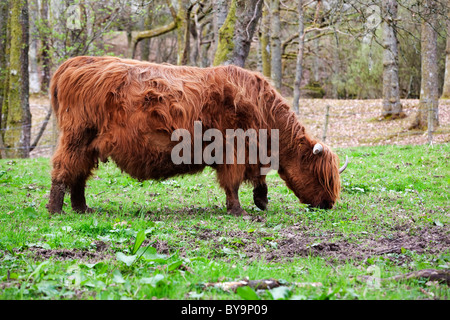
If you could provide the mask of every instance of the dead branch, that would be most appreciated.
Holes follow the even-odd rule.
[[[47,114],[37,135],[34,141],[30,147],[30,152],[34,150],[39,142],[46,128],[52,113],[52,107],[50,106],[48,110]]]
[[[226,291],[232,290],[234,291],[239,287],[248,286],[254,289],[271,289],[277,287],[281,285],[277,280],[273,279],[270,279],[266,280],[245,280],[228,282],[208,283],[207,283],[203,286],[208,287],[215,287],[220,288]]]
[[[450,286],[450,271],[446,270],[426,269],[422,269],[424,270],[414,271],[409,273],[403,274],[381,279],[382,282],[397,281],[402,281],[414,279],[427,279],[430,281],[437,281],[441,283],[445,283]],[[357,278],[361,281],[365,281],[369,279],[374,277],[372,276],[360,276]]]

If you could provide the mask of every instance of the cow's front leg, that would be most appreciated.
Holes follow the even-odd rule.
[[[71,196],[71,202],[72,208],[75,212],[82,213],[91,213],[95,212],[95,211],[87,206],[85,196],[86,177],[82,176],[84,177],[80,177],[70,186]]]
[[[66,189],[70,189],[72,209],[81,213],[93,211],[86,206],[85,191],[86,181],[95,166],[97,154],[93,151],[87,152],[87,147],[82,144],[88,138],[80,140],[78,136],[74,134],[73,135],[63,136],[60,140],[58,147],[52,159],[53,165],[52,174],[52,183],[49,201],[47,207],[50,213],[61,213],[62,211],[64,196]]]
[[[65,190],[66,192],[66,187],[63,183],[53,180],[52,181],[51,189],[50,191],[49,202],[46,207],[50,213],[61,213],[64,200]]]
[[[266,210],[267,208],[268,202],[267,193],[268,195],[268,190],[267,185],[265,180],[265,176],[260,176],[258,180],[253,181],[253,185],[254,187],[253,192],[253,196],[254,202],[257,207],[262,210]]]
[[[238,194],[239,186],[229,187],[225,187],[226,199],[227,213],[236,216],[248,216],[248,213],[241,207]]]

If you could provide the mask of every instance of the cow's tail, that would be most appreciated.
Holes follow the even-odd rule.
[[[63,63],[55,72],[52,77],[50,84],[50,88],[49,93],[50,97],[50,101],[54,114],[55,118],[57,121],[58,125],[60,124],[59,117],[60,110],[59,99],[59,94],[58,90],[59,90],[58,86],[61,82],[64,73],[71,64],[73,59],[74,58],[72,58]]]
[[[59,123],[58,118],[59,120],[59,109],[58,94],[58,90],[56,78],[56,72],[52,79],[50,85],[50,101],[51,105],[55,118]]]
[[[50,84],[50,100],[53,111],[59,126],[60,122],[60,94],[61,94],[59,86],[60,85],[64,86],[65,81],[69,78],[72,72],[78,68],[89,63],[96,61],[96,57],[81,56],[77,56],[79,57],[74,57],[67,60],[62,64],[59,67],[53,75]]]
[[[71,67],[75,67],[83,62],[83,57],[75,57],[69,59],[59,66],[53,75],[50,84],[50,100],[53,111],[59,125],[59,115],[60,111],[58,85],[62,83],[67,76],[66,71]]]

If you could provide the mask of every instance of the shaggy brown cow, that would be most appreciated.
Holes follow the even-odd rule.
[[[139,180],[162,179],[183,174],[200,172],[208,164],[174,164],[171,158],[171,151],[177,143],[171,140],[172,133],[177,129],[185,129],[193,133],[194,121],[201,121],[203,131],[214,127],[225,135],[226,129],[267,129],[270,136],[271,129],[279,129],[279,175],[302,202],[321,208],[331,208],[339,197],[340,185],[338,158],[328,147],[321,145],[307,134],[286,102],[261,74],[252,72],[232,65],[207,68],[161,65],[112,57],[94,57],[82,56],[69,59],[61,65],[52,78],[51,87],[51,103],[60,127],[60,135],[57,149],[53,157],[52,184],[48,208],[51,213],[61,213],[66,188],[70,188],[72,209],[86,213],[85,184],[99,160],[104,161],[110,158],[124,171]],[[254,186],[254,201],[259,208],[265,209],[268,204],[265,177],[260,171],[262,164],[250,164],[246,156],[246,164],[211,164],[217,172],[218,181],[226,193],[226,203],[228,212],[234,215],[246,214],[239,204],[238,189],[243,181],[250,181]]]

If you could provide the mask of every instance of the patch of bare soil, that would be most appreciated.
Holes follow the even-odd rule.
[[[157,252],[161,254],[165,254],[167,255],[171,253],[171,249],[166,241],[163,241],[158,239],[152,244],[151,244],[157,251]]]
[[[445,228],[437,227],[425,227],[421,229],[410,226],[411,230],[407,233],[402,231],[397,232],[388,236],[381,237],[377,237],[367,234],[367,237],[350,236],[350,238],[342,237],[337,237],[342,239],[335,241],[337,235],[334,234],[312,237],[302,233],[296,233],[291,230],[287,229],[280,233],[284,238],[279,242],[278,249],[271,252],[270,258],[277,260],[287,257],[288,258],[311,255],[324,257],[339,261],[348,261],[346,260],[358,261],[377,256],[384,256],[396,263],[401,264],[407,257],[401,253],[405,250],[414,251],[419,254],[425,253],[430,254],[436,254],[448,252],[450,247],[450,236]]]
[[[64,260],[80,260],[85,261],[89,263],[95,263],[107,259],[111,259],[112,256],[104,251],[104,248],[99,250],[97,246],[97,252],[90,251],[86,250],[72,249],[46,249],[34,247],[29,248],[30,254],[34,256],[35,259],[40,260],[45,260],[50,259],[63,261]]]
[[[378,236],[370,234],[346,236],[332,232],[328,233],[321,233],[319,237],[315,231],[305,230],[299,226],[295,225],[278,231],[278,236],[274,240],[271,234],[257,231],[251,233],[239,230],[233,230],[223,231],[197,227],[196,234],[197,239],[211,242],[212,250],[218,256],[224,256],[223,248],[230,245],[222,239],[233,239],[230,247],[243,254],[251,260],[265,260],[278,262],[298,257],[319,256],[338,263],[346,261],[364,262],[368,259],[382,256],[396,264],[402,264],[408,260],[409,256],[404,254],[405,250],[420,253],[433,254],[448,253],[450,246],[450,235],[447,230],[439,226],[418,228],[411,225],[404,231],[398,231],[386,236]],[[180,249],[180,254],[184,256],[184,248],[169,248],[173,251]],[[189,242],[194,243],[193,239],[185,238]],[[168,253],[166,246],[163,253]]]

